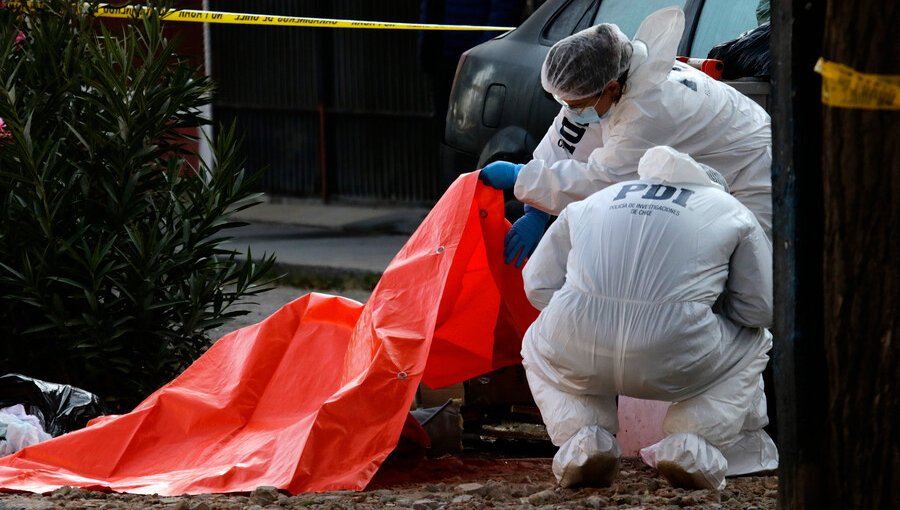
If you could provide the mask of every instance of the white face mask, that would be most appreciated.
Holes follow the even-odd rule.
[[[582,125],[597,123],[607,118],[612,108],[608,109],[603,115],[598,114],[595,108],[600,99],[599,97],[593,106],[591,106],[580,108],[572,108],[562,99],[554,95],[554,97],[565,109],[568,117],[575,122]]]
[[[597,113],[597,112],[594,106],[581,109],[577,112],[571,109],[568,109],[569,117],[575,122],[579,124],[585,125],[593,123],[597,123],[608,118],[611,111],[611,108],[601,115]]]

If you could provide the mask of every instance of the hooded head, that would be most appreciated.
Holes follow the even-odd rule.
[[[689,155],[679,152],[669,146],[656,146],[646,151],[639,161],[638,172],[640,179],[657,180],[670,183],[689,183],[715,187],[725,192],[729,192],[728,184],[722,174],[710,167],[694,161]]]

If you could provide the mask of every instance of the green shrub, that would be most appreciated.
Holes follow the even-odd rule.
[[[108,30],[78,2],[50,0],[35,12],[0,9],[0,115],[7,129],[0,143],[0,370],[78,386],[99,394],[116,409],[124,410],[178,374],[210,344],[205,332],[244,312],[233,308],[237,298],[272,288],[267,275],[275,257],[236,259],[236,253],[222,248],[226,229],[239,225],[229,215],[259,202],[244,173],[234,129],[222,129],[212,144],[214,164],[210,166],[196,158],[195,128],[206,123],[200,109],[211,102],[212,83],[177,52],[177,42],[164,37],[156,6],[144,18],[120,23]]]

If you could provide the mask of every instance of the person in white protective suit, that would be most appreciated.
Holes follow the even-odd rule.
[[[684,26],[684,14],[678,6],[659,10],[646,18],[631,41],[613,24],[596,25],[559,41],[550,50],[541,68],[541,85],[564,106],[526,165],[500,161],[489,164],[480,173],[481,180],[498,189],[514,189],[515,197],[526,204],[524,216],[516,221],[505,242],[505,261],[521,266],[542,236],[550,215],[557,215],[567,205],[612,184],[637,178],[637,163],[646,150],[657,145],[668,145],[719,171],[726,178],[732,194],[753,212],[768,236],[771,229],[771,136],[770,117],[758,104],[728,85],[674,59]]]
[[[773,319],[772,257],[771,244],[753,213],[725,191],[728,186],[717,172],[666,146],[648,149],[638,166],[639,179],[616,184],[564,209],[523,269],[526,296],[541,312],[523,339],[522,355],[528,383],[554,444],[560,447],[551,467],[561,485],[609,486],[616,474],[620,449],[614,436],[618,428],[616,395],[673,402],[663,420],[664,440],[641,451],[642,458],[677,487],[722,489],[726,476],[776,469],[778,460],[777,448],[763,428],[768,422],[762,377],[773,338],[766,329]]]

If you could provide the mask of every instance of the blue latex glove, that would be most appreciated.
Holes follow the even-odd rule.
[[[504,251],[505,263],[510,264],[516,260],[516,267],[521,268],[526,258],[531,256],[543,234],[550,215],[544,212],[526,205],[524,206],[525,214],[515,222],[506,236],[504,243]]]
[[[518,173],[524,165],[511,163],[506,161],[495,161],[485,166],[480,172],[479,177],[484,183],[496,189],[504,190],[513,188],[515,184]]]

